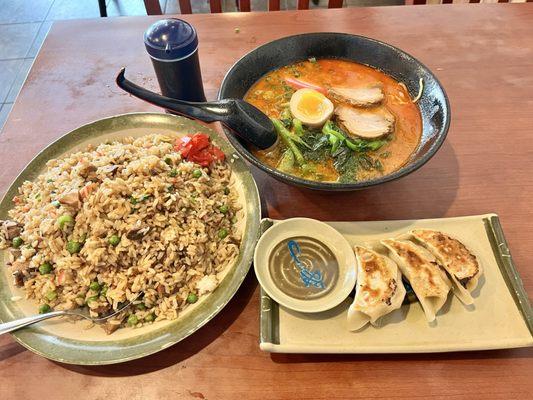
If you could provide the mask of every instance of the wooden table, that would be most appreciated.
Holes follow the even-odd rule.
[[[515,260],[529,294],[533,294],[533,223],[533,170],[533,4],[475,5],[391,7],[314,11],[185,16],[199,30],[201,63],[208,97],[213,99],[225,72],[235,60],[258,45],[283,36],[310,31],[339,31],[366,35],[391,43],[414,55],[433,70],[449,93],[452,109],[452,124],[446,144],[424,168],[401,180],[362,192],[331,195],[301,190],[279,183],[257,170],[253,172],[271,218],[306,216],[326,220],[367,220],[439,217],[496,212],[500,215]],[[4,335],[0,340],[0,399],[40,398],[67,399],[263,399],[446,398],[481,398],[520,399],[533,398],[533,353],[531,349],[428,355],[270,355],[258,349],[258,285],[252,273],[225,310],[193,336],[164,351],[143,359],[114,366],[82,367],[57,364],[32,354]],[[40,53],[0,137],[0,194],[4,193],[12,179],[39,150],[65,132],[92,120],[120,113],[159,110],[118,90],[112,81],[120,66],[127,65],[130,78],[156,89],[152,67],[143,47],[142,33],[156,18],[141,17],[61,22],[55,24]]]

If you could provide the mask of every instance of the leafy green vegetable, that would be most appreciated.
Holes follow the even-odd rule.
[[[355,151],[359,152],[376,151],[388,142],[387,140],[375,140],[371,141],[362,139],[347,139],[346,142],[348,147]]]
[[[283,155],[278,164],[277,167],[280,171],[285,172],[287,173],[291,171],[294,165],[295,159],[294,154],[290,149],[286,149]]]
[[[277,166],[278,169],[284,172],[290,172],[296,164],[300,167],[302,174],[316,173],[316,164],[322,163],[332,157],[333,165],[339,175],[339,181],[344,183],[357,181],[357,173],[361,170],[383,170],[383,165],[378,159],[374,159],[365,153],[372,151],[376,151],[389,141],[385,140],[370,140],[348,138],[346,133],[332,121],[327,121],[320,131],[304,127],[298,119],[292,119],[291,124],[293,131],[289,131],[281,121],[273,119],[274,124],[279,135],[288,148],[283,154]]]
[[[289,108],[287,107],[288,108],[284,108],[280,115],[280,120],[283,125],[288,129],[292,128],[291,127],[292,119],[292,115]]]
[[[368,151],[376,151],[389,141],[383,139],[379,140],[373,140],[373,141],[361,139],[356,139],[348,138],[346,134],[341,128],[331,121],[327,121],[322,130],[323,133],[328,135],[337,137],[341,142],[345,142],[347,147],[354,151],[360,152],[360,153]]]
[[[305,149],[302,150],[303,155],[306,160],[317,163],[318,162],[322,162],[328,158],[330,151],[331,146],[327,135],[322,134],[322,132],[318,131],[307,131],[302,138],[308,145]]]
[[[331,146],[331,155],[336,154],[339,149],[342,145],[346,145],[347,147],[352,149],[348,140],[343,132],[329,119],[323,127],[322,132],[328,136],[328,140]]]
[[[272,121],[278,133],[278,134],[288,147],[294,154],[294,156],[298,164],[304,164],[305,160],[300,150],[291,138],[291,137],[291,133],[286,129],[280,121],[276,119],[272,119]]]
[[[342,183],[354,182],[357,181],[357,172],[361,169],[369,171],[374,170],[382,171],[383,167],[379,159],[375,159],[375,160],[366,154],[353,151],[348,147],[346,141],[332,154],[333,160],[333,164],[339,175],[338,181]]]
[[[342,142],[343,141],[336,136],[334,135],[329,135],[328,138],[328,140],[331,146],[331,153],[334,154],[337,150]]]
[[[353,151],[343,144],[332,154],[333,160],[334,158],[333,164],[335,168],[339,174],[339,182],[344,183],[356,181],[356,177],[358,169],[357,155]]]
[[[369,157],[365,155],[360,155],[359,159],[358,160],[359,166],[363,169],[369,171],[373,169],[374,167],[373,160]]]
[[[294,129],[295,134],[301,137],[302,136],[303,136],[305,132],[301,122],[299,119],[295,118],[292,121],[292,122]]]
[[[387,143],[387,140],[373,140],[375,141],[371,141],[367,142],[367,145],[370,150],[375,151],[377,150]]]
[[[322,132],[327,135],[333,136],[342,141],[346,140],[346,135],[342,132],[338,126],[334,124],[331,120],[328,120],[324,125],[322,129]]]

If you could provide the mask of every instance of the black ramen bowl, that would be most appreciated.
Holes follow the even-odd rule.
[[[218,99],[235,98],[243,98],[252,85],[269,72],[278,68],[312,58],[334,58],[354,61],[377,69],[405,84],[412,98],[417,96],[419,89],[419,79],[423,79],[424,89],[418,103],[422,117],[423,129],[421,140],[418,147],[404,166],[395,172],[370,180],[346,183],[312,181],[284,173],[262,162],[248,149],[249,145],[225,128],[225,133],[229,141],[244,158],[273,177],[288,184],[312,189],[330,191],[345,191],[356,190],[380,184],[400,178],[416,170],[426,163],[438,150],[445,139],[450,123],[450,109],[449,102],[444,90],[437,79],[430,70],[413,57],[399,49],[380,41],[365,37],[340,33],[311,33],[287,37],[265,44],[251,51],[235,63],[224,78],[218,95]]]

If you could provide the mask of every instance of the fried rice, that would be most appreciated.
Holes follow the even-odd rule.
[[[15,206],[9,213],[11,220],[1,222],[0,247],[10,247],[10,268],[16,284],[24,289],[26,296],[39,302],[39,312],[87,307],[93,317],[107,315],[118,309],[126,302],[136,298],[133,306],[107,322],[105,329],[109,334],[121,326],[139,326],[157,321],[175,319],[187,307],[216,288],[224,274],[237,258],[241,239],[237,226],[243,215],[232,181],[231,167],[224,160],[206,167],[184,160],[174,147],[172,138],[160,135],[149,135],[138,138],[126,138],[48,161],[45,171],[34,180],[24,182],[14,200]]]

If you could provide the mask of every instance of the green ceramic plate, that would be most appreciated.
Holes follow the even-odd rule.
[[[7,212],[13,205],[11,200],[17,193],[17,188],[26,180],[32,180],[43,170],[48,160],[85,147],[90,143],[97,144],[115,138],[159,133],[176,136],[201,131],[209,134],[212,139],[225,153],[234,173],[235,181],[246,216],[242,221],[243,239],[239,258],[230,269],[217,289],[180,315],[177,320],[161,322],[137,329],[123,328],[108,337],[99,327],[87,328],[87,324],[82,322],[72,323],[61,319],[49,320],[15,332],[13,338],[30,350],[47,358],[65,363],[91,365],[118,363],[146,356],[175,344],[193,333],[215,316],[234,296],[250,268],[255,245],[259,235],[260,205],[257,187],[246,165],[237,155],[232,148],[213,131],[193,121],[172,115],[155,113],[135,113],[116,116],[97,121],[73,130],[50,145],[34,158],[13,183],[0,203],[0,219],[7,219]],[[37,313],[37,304],[29,300],[15,300],[14,296],[24,295],[20,290],[13,287],[8,269],[4,267],[7,254],[2,250],[0,257],[0,320],[8,321]]]

